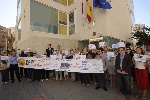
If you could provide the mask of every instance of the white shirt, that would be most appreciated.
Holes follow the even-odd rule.
[[[62,58],[62,54],[58,54],[58,56],[56,53],[56,59],[57,59],[61,60]]]
[[[135,61],[135,68],[141,69],[145,69],[144,62],[141,62]]]
[[[80,53],[76,54],[72,57],[75,59],[80,59]]]

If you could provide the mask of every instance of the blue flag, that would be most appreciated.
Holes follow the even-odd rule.
[[[93,7],[95,7],[99,6],[99,8],[107,9],[111,9],[112,8],[110,3],[105,0],[93,0]]]

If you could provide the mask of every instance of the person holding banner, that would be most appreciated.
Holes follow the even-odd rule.
[[[1,59],[2,65],[0,65],[0,66],[4,66],[2,70],[1,70],[2,84],[7,84],[9,80],[9,68],[8,70],[9,66],[9,62],[8,59]],[[3,56],[7,56],[7,52],[3,52]]]
[[[136,76],[135,74],[136,78],[137,87],[139,90],[138,96],[137,94],[136,97],[142,96],[142,99],[140,100],[146,100],[147,91],[149,87],[148,74],[147,68],[149,67],[148,60],[146,62],[142,62],[138,61],[135,60],[136,71],[135,72]],[[138,47],[136,49],[136,53],[137,53],[140,58],[142,54],[142,48]]]
[[[62,58],[62,53],[61,55],[59,48],[56,52],[56,60],[61,60]],[[56,75],[56,81],[58,81],[58,77],[60,74],[60,81],[62,81],[62,71],[55,71]]]
[[[108,72],[106,72],[108,68],[108,58],[103,54],[104,50],[103,48],[99,48],[97,51],[98,57],[95,58],[100,59],[101,59],[103,63],[103,69],[104,73],[97,73],[96,75],[97,85],[95,89],[98,90],[101,86],[101,82],[102,84],[102,86],[105,91],[107,91],[106,84],[106,73]]]
[[[10,55],[9,62],[10,60],[10,65],[9,69],[10,71],[10,75],[12,82],[10,83],[14,83],[14,70],[16,75],[16,76],[18,80],[18,82],[21,82],[20,77],[18,63],[17,58],[18,58],[16,54],[16,51],[13,51],[13,55],[11,57]]]
[[[79,75],[79,73],[78,72],[74,72],[70,75],[73,77],[73,82],[78,81]],[[75,51],[75,55],[74,53],[73,59],[80,59],[80,55],[79,48],[76,48]]]
[[[119,47],[119,55],[117,55],[115,62],[115,68],[116,68],[119,80],[120,88],[120,92],[116,93],[119,95],[126,94],[126,99],[129,100],[131,99],[130,95],[131,95],[130,78],[131,74],[132,61],[130,56],[125,53],[125,48],[123,47]]]
[[[46,49],[46,56],[49,57],[51,56],[49,55],[53,55],[54,51],[54,48],[51,47],[51,44],[49,44],[48,47],[48,49]],[[47,70],[45,71],[46,73],[46,80],[50,79],[49,78],[49,72],[51,71]]]
[[[110,57],[109,57],[108,70],[110,77],[110,84],[111,82],[110,87],[116,88],[115,87],[115,79],[116,79],[115,75],[116,75],[115,62],[116,57],[114,56]],[[114,53],[113,51],[112,53]]]
[[[90,74],[88,73],[80,73],[80,77],[81,83],[82,86],[86,85],[88,88],[90,85]],[[82,55],[86,55],[86,59],[88,55],[89,55],[87,50],[88,50],[86,47],[84,50],[83,48],[83,52]]]

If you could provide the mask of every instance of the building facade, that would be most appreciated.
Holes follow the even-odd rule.
[[[43,54],[48,44],[52,44],[52,47],[56,48],[58,46],[56,45],[61,45],[62,48],[67,50],[78,47],[81,49],[88,45],[90,42],[93,43],[98,43],[98,41],[104,41],[108,44],[110,45],[113,43],[120,41],[129,41],[130,34],[134,25],[134,10],[133,1],[131,0],[114,0],[110,2],[112,9],[107,9],[107,10],[100,8],[96,7],[92,8],[92,22],[88,24],[86,17],[86,0],[18,0],[17,5],[17,17],[15,31],[15,37],[14,46],[17,50],[20,49],[31,48],[31,50],[36,51],[41,54]],[[83,3],[83,9],[85,17],[83,17],[82,10],[82,1]],[[92,0],[88,0],[91,5],[92,5]],[[100,34],[102,34],[102,37],[100,37]],[[95,34],[93,36],[93,33],[97,33]]]
[[[12,31],[9,29],[5,27],[1,26],[0,27],[0,53],[2,54],[3,51],[11,51],[13,48],[13,39],[11,34],[8,34]]]

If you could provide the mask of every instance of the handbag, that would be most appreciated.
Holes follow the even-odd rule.
[[[1,66],[0,64],[0,70],[6,70],[7,69],[6,64],[2,64]]]

